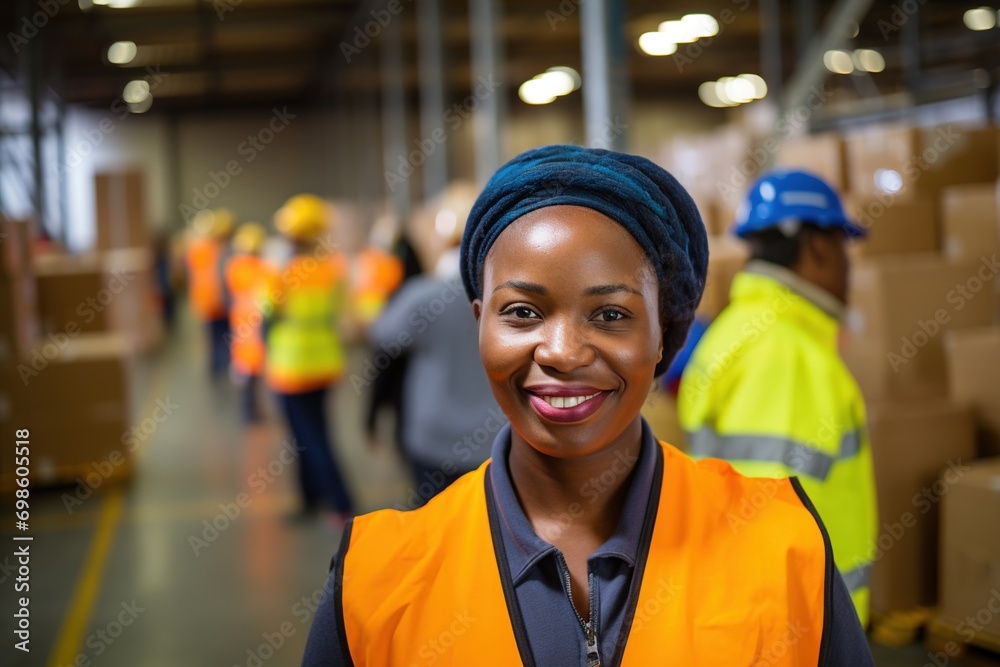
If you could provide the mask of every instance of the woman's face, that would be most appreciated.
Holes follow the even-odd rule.
[[[655,367],[662,355],[662,337],[658,314],[658,286],[654,270],[637,242],[618,224],[594,210],[573,206],[553,206],[523,216],[503,231],[489,252],[484,266],[483,297],[472,304],[478,321],[481,358],[494,395],[516,432],[540,453],[559,458],[581,457],[602,450],[635,421],[652,383]]]

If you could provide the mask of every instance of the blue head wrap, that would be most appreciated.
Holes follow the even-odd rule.
[[[470,300],[482,297],[483,268],[487,254],[498,237],[510,224],[530,212],[549,206],[570,205],[593,209],[619,223],[635,238],[655,269],[659,283],[659,304],[664,346],[663,358],[655,372],[660,376],[684,342],[705,284],[708,256],[707,234],[694,201],[673,176],[647,159],[632,155],[571,145],[553,145],[528,150],[501,167],[488,182],[469,215],[461,246],[461,275]]]

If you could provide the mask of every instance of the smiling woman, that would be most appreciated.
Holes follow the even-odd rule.
[[[662,373],[684,341],[705,282],[707,239],[695,204],[671,175],[642,157],[571,146],[550,146],[527,152],[504,166],[489,182],[470,215],[462,246],[462,277],[479,325],[480,354],[493,394],[510,421],[494,441],[491,460],[459,480],[423,508],[411,512],[381,511],[357,518],[347,527],[333,566],[330,591],[314,621],[304,665],[652,665],[871,665],[865,637],[833,561],[825,531],[797,481],[744,478],[720,460],[693,461],[655,438],[639,413],[653,379]],[[756,509],[751,519],[739,519],[748,502]]]

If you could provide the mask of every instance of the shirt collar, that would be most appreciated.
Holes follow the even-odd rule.
[[[507,538],[507,556],[513,581],[516,584],[545,557],[557,551],[556,547],[541,538],[535,533],[518,500],[510,475],[508,460],[511,444],[511,428],[508,422],[497,435],[491,450],[490,477],[501,527]],[[657,441],[643,418],[640,453],[631,474],[632,479],[617,527],[611,536],[589,559],[616,557],[634,567],[641,538],[643,523],[654,477]],[[581,503],[588,503],[588,495],[581,491]]]
[[[842,320],[845,310],[845,305],[829,292],[811,282],[807,281],[791,270],[773,263],[761,260],[750,260],[743,271],[769,277],[779,282],[801,296],[829,316],[838,321]]]

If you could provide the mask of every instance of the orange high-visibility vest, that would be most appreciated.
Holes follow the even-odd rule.
[[[708,459],[697,462],[663,442],[650,503],[655,503],[656,514],[644,563],[641,552],[633,575],[641,580],[637,603],[622,626],[628,634],[620,665],[811,666],[819,664],[828,596],[835,576],[830,548],[823,527],[795,479],[744,478],[723,461]],[[413,664],[503,666],[533,663],[519,612],[509,572],[490,491],[488,463],[466,475],[420,509],[409,512],[383,510],[355,518],[347,527],[335,565],[334,601],[338,608],[342,648],[356,667],[407,667]],[[602,656],[605,665],[615,665],[616,656]]]
[[[264,317],[263,300],[267,283],[268,264],[261,258],[254,255],[236,255],[229,260],[226,267],[226,282],[231,296],[230,319],[232,340],[231,345],[231,357],[233,368],[244,375],[257,376],[263,374],[265,357],[264,344],[261,334]]]
[[[219,241],[209,238],[201,238],[191,241],[187,254],[187,262],[189,270],[189,296],[192,308],[197,318],[205,322],[221,319],[227,316],[224,300],[222,280],[223,267],[219,264],[222,260],[222,245]]]
[[[336,321],[342,309],[343,292],[347,272],[346,259],[341,254],[322,259],[298,254],[289,261],[268,288],[268,309],[273,308],[275,320],[268,333],[265,372],[268,384],[274,391],[281,393],[301,393],[329,386],[339,378],[344,368],[344,354],[341,342],[336,330]]]
[[[404,276],[403,262],[396,256],[377,248],[367,248],[357,255],[353,269],[352,284],[353,309],[360,322],[370,323],[375,320],[389,298],[401,283]]]

